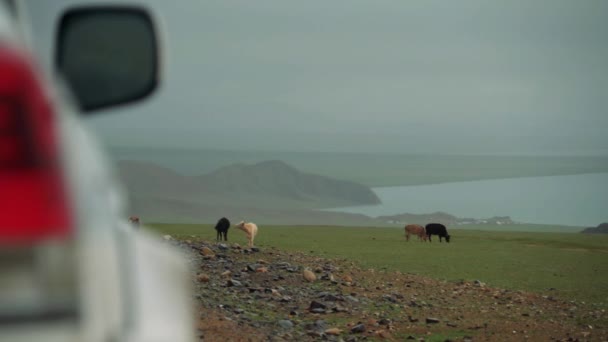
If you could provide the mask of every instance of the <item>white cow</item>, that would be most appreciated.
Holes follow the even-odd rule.
[[[245,232],[247,236],[248,240],[248,244],[251,249],[253,247],[254,239],[258,232],[258,228],[256,224],[251,222],[246,222],[242,221],[236,225],[237,228]]]

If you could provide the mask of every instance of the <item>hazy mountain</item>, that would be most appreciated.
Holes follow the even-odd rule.
[[[280,160],[300,171],[342,180],[347,180],[372,187],[383,186],[403,186],[492,179],[582,174],[608,172],[608,156],[536,156],[434,155],[343,153],[285,152],[257,151],[230,151],[224,150],[145,147],[116,147],[110,149],[112,158],[117,161],[124,160],[148,161],[171,169],[181,174],[192,176],[211,173],[219,168],[239,163],[252,164],[270,160]]]
[[[608,223],[603,223],[595,227],[593,227],[587,228],[582,231],[582,233],[591,234],[608,234]]]
[[[190,195],[198,193],[202,190],[194,178],[190,177],[184,176],[170,169],[151,162],[137,161],[123,161],[118,162],[119,176],[131,194],[144,195],[142,194],[157,195],[161,195],[164,197],[181,197],[186,194]]]
[[[344,181],[313,174],[301,172],[281,161],[275,160],[271,161],[265,161],[252,165],[236,164],[221,168],[214,172],[196,178],[197,182],[209,193],[224,194],[232,194],[236,197],[247,196],[259,196],[284,199],[309,203],[316,207],[320,204],[353,205],[360,204],[377,204],[381,201],[369,187],[350,181]]]
[[[379,199],[371,189],[363,185],[308,173],[303,173],[281,161],[266,161],[251,165],[241,164],[233,164],[201,176],[186,176],[164,167],[149,162],[131,161],[120,161],[118,165],[121,178],[127,188],[132,201],[149,203],[154,199],[156,208],[160,200],[175,208],[175,201],[183,206],[213,206],[247,208],[288,209],[304,209],[380,203]]]

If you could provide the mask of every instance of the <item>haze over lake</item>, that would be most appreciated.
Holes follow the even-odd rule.
[[[608,173],[502,179],[413,186],[377,187],[373,189],[382,201],[382,205],[336,208],[331,210],[353,213],[358,213],[370,216],[393,215],[407,212],[417,214],[441,211],[461,217],[484,218],[494,216],[510,216],[515,222],[538,223],[583,226],[595,226],[602,222],[608,222]]]

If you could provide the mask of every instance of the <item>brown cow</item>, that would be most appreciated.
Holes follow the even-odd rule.
[[[129,220],[134,227],[137,228],[139,227],[140,222],[140,218],[137,216],[132,216],[128,218],[130,219]]]
[[[410,224],[405,226],[406,241],[409,241],[410,235],[416,235],[418,236],[420,241],[427,241],[427,237],[425,228],[423,226],[415,224]]]

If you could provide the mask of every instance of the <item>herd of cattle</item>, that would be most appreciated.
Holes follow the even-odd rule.
[[[250,248],[253,247],[254,239],[258,232],[258,228],[256,224],[251,222],[246,222],[242,221],[236,225],[236,228],[244,231],[248,239],[248,245]],[[223,217],[216,223],[215,229],[217,233],[216,240],[220,242],[224,238],[224,241],[228,241],[227,237],[227,233],[230,226],[230,222],[227,218]]]
[[[423,226],[416,224],[409,224],[404,227],[406,240],[409,241],[411,235],[419,236],[418,237],[420,241],[427,241],[431,242],[431,236],[436,234],[439,238],[439,241],[442,242],[442,238],[445,238],[446,242],[450,243],[450,237],[444,224],[436,223],[430,223],[425,226]],[[248,244],[250,248],[254,246],[254,239],[258,232],[258,228],[255,223],[242,221],[236,225],[236,228],[245,232],[248,240]],[[231,224],[227,218],[221,217],[215,226],[216,234],[216,241],[228,241],[227,234]],[[138,228],[140,221],[138,216],[131,216],[129,219],[132,224]]]
[[[450,237],[444,224],[436,223],[430,223],[425,226],[414,224],[410,224],[405,226],[406,241],[409,241],[410,236],[414,235],[418,236],[420,241],[427,241],[431,242],[431,235],[438,235],[440,243],[444,237],[446,242],[450,243]],[[236,227],[246,233],[248,238],[249,247],[253,247],[253,242],[258,230],[257,224],[251,223],[244,223],[242,220]],[[217,223],[215,227],[216,233],[216,240],[221,241],[222,239],[227,242],[227,233],[230,226],[230,221],[223,216]]]
[[[429,223],[424,227],[420,225],[416,224],[410,224],[405,226],[405,230],[406,240],[409,241],[410,235],[417,235],[420,241],[427,241],[431,242],[431,236],[435,235],[439,236],[439,241],[442,242],[442,238],[445,238],[446,242],[450,243],[450,236],[447,231],[445,225],[438,223]]]

